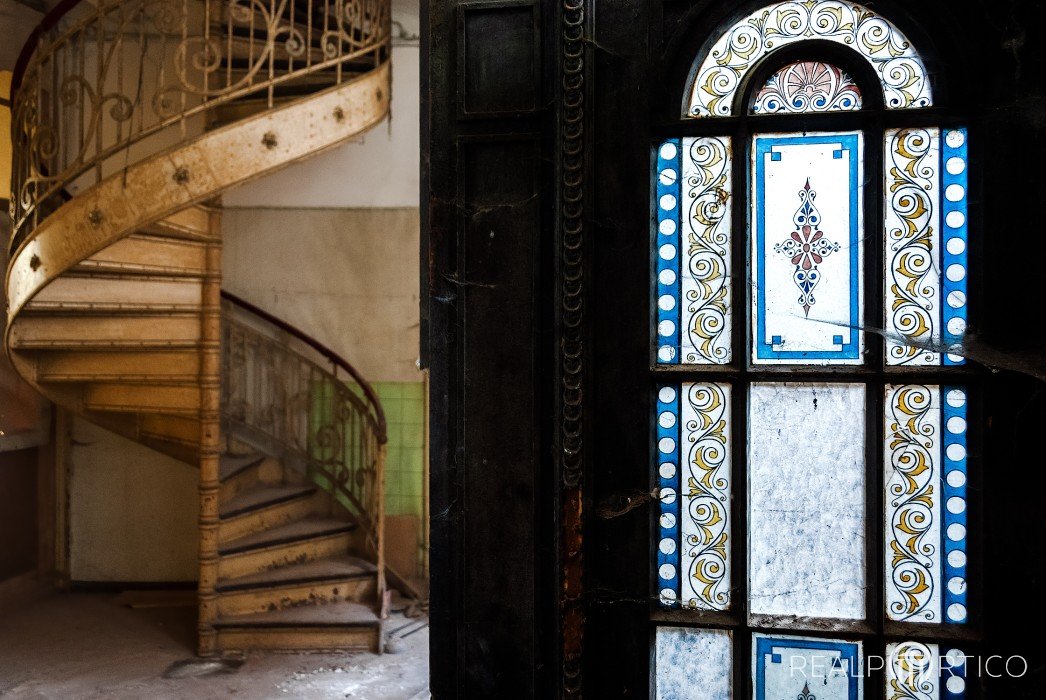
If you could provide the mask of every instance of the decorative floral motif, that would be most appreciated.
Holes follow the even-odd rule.
[[[936,489],[939,478],[935,460],[939,438],[939,414],[933,410],[939,403],[939,388],[919,385],[908,385],[887,388],[887,454],[891,475],[886,486],[887,568],[887,609],[890,620],[936,622],[939,617],[939,594],[936,588],[936,572],[939,567],[939,497]]]
[[[887,339],[887,358],[890,365],[918,364],[935,366],[940,360],[939,353],[932,349],[940,340],[940,328],[936,321],[939,280],[937,268],[938,214],[936,206],[939,195],[938,173],[939,129],[919,129],[891,130],[887,135],[886,153],[887,171],[886,177],[887,197],[885,217],[887,241],[887,277],[886,300],[888,329],[902,339]]]
[[[824,258],[840,249],[839,244],[827,240],[824,233],[818,228],[821,220],[819,211],[815,208],[816,191],[812,190],[808,178],[805,187],[798,193],[801,203],[793,218],[796,229],[786,241],[775,245],[774,251],[787,255],[796,266],[793,279],[801,294],[798,300],[808,318],[811,307],[817,302],[813,292],[820,280],[820,272],[818,266]]]
[[[690,117],[732,116],[735,94],[749,70],[767,54],[790,44],[809,39],[824,40],[844,45],[860,53],[878,74],[883,89],[886,107],[892,110],[932,106],[932,96],[925,66],[907,38],[897,27],[868,9],[845,0],[800,0],[789,2],[779,2],[757,11],[728,28],[704,58],[696,73],[687,112]]]
[[[689,363],[705,363],[722,364],[730,361],[729,306],[730,295],[729,202],[729,185],[731,158],[729,138],[697,138],[691,142],[685,169],[689,210],[685,227],[689,275],[684,279],[684,292],[688,307],[687,329],[689,340],[685,361]]]
[[[887,696],[888,700],[937,700],[938,681],[935,675],[936,646],[931,646],[916,642],[904,642],[889,646],[888,653],[889,668],[887,672],[888,678]]]
[[[835,66],[821,62],[800,62],[789,65],[774,74],[756,96],[752,109],[752,113],[799,113],[861,110],[862,98],[859,88],[848,74]]]
[[[804,686],[802,690],[797,697],[797,700],[816,700],[816,696],[812,694],[808,686],[808,682],[804,682]]]
[[[686,464],[690,472],[686,479],[686,503],[688,519],[683,528],[685,551],[689,557],[687,581],[683,589],[683,600],[688,607],[713,610],[726,610],[730,603],[728,565],[729,539],[730,464],[728,457],[728,395],[723,386],[709,383],[690,384],[686,393],[688,419],[685,432],[688,448]]]

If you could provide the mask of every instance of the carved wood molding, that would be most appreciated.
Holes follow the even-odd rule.
[[[562,91],[558,111],[558,191],[559,257],[558,266],[559,338],[558,377],[559,453],[562,488],[560,503],[562,519],[561,544],[560,621],[563,642],[561,692],[564,697],[580,697],[582,692],[582,649],[584,618],[581,596],[583,571],[582,548],[582,526],[584,447],[584,229],[586,156],[585,151],[585,66],[586,0],[563,0],[560,10],[560,75]]]

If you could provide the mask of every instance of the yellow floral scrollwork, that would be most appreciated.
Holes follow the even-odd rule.
[[[728,398],[723,386],[707,383],[697,383],[689,386],[685,396],[694,417],[687,422],[686,429],[688,436],[686,505],[689,522],[684,528],[685,553],[689,558],[688,566],[689,576],[683,590],[683,601],[688,607],[713,610],[726,610],[730,604],[728,566],[729,546],[729,495],[730,483],[727,428]]]
[[[888,133],[887,153],[889,170],[887,175],[888,197],[886,217],[887,233],[887,298],[890,329],[902,338],[887,338],[887,356],[890,364],[937,364],[940,355],[932,348],[939,339],[940,330],[935,320],[938,273],[934,248],[936,238],[934,200],[937,177],[936,162],[938,129],[906,129]]]
[[[935,700],[937,696],[936,692],[939,681],[935,676],[935,654],[933,649],[928,645],[917,642],[903,642],[890,647],[888,654],[888,681],[887,696],[888,700]]]
[[[886,106],[892,109],[924,107],[932,105],[932,96],[925,66],[907,38],[896,26],[866,8],[845,0],[801,0],[775,3],[744,18],[724,32],[698,68],[687,111],[689,117],[732,116],[736,92],[749,70],[768,53],[793,43],[811,39],[835,42],[849,47],[860,53],[876,72],[880,80]]]
[[[938,495],[935,486],[937,475],[934,459],[939,429],[932,417],[938,392],[937,388],[918,385],[907,385],[889,389],[887,405],[887,442],[889,465],[889,478],[886,489],[887,505],[888,582],[887,605],[890,619],[902,621],[917,619],[926,622],[936,621],[939,616],[935,587],[935,569],[939,555],[939,547],[934,534],[939,528],[936,518]]]
[[[689,363],[705,363],[722,364],[730,361],[728,322],[730,289],[729,272],[729,232],[723,222],[729,212],[730,145],[726,138],[702,138],[693,140],[688,157],[693,166],[686,180],[690,205],[686,228],[688,248],[688,275],[693,284],[687,284],[685,295],[690,316],[687,324],[688,340],[685,361]]]

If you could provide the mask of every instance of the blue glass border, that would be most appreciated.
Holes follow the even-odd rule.
[[[943,570],[942,617],[947,623],[958,624],[967,622],[969,615],[967,590],[970,586],[967,575],[968,563],[966,559],[968,555],[967,540],[968,534],[967,513],[968,509],[967,486],[968,476],[967,433],[968,429],[967,410],[969,399],[968,393],[964,388],[953,386],[942,386],[942,463],[944,467],[941,474],[942,492],[942,510],[944,517],[942,532]],[[949,583],[954,578],[961,578],[964,583],[962,593],[955,593],[950,590]],[[963,537],[953,541],[949,536],[949,528],[954,525],[963,528]],[[963,505],[961,512],[953,513],[947,508],[951,499],[959,499]],[[960,617],[951,617],[950,612],[951,605],[961,605],[966,613]],[[953,472],[959,472],[962,476],[960,485],[950,485],[948,476]],[[953,432],[948,428],[952,418],[962,421],[962,431]],[[953,552],[961,552],[963,566],[955,566],[950,561]],[[953,392],[962,396],[961,406],[953,406],[950,400]]]
[[[939,695],[942,700],[963,700],[966,696],[967,663],[965,657],[961,664],[952,665],[947,659],[947,652],[941,654],[939,651],[939,658],[938,663],[941,670],[939,674]],[[963,679],[962,689],[955,693],[947,688],[947,682],[950,677],[957,677]],[[961,653],[965,653],[956,647],[950,647],[949,650],[956,649]],[[943,645],[937,648],[942,649]],[[944,667],[947,662],[947,668]]]
[[[652,253],[656,262],[656,292],[654,303],[657,321],[653,330],[655,337],[655,355],[658,364],[681,364],[681,285],[683,252],[682,247],[681,187],[682,173],[682,139],[675,138],[664,141],[657,148],[657,165],[654,177],[656,195],[654,204],[657,214],[653,249]],[[659,253],[665,244],[673,245],[676,254],[666,261]],[[662,309],[659,301],[665,297],[669,297],[675,302],[671,310]],[[661,276],[664,271],[671,271],[674,275],[674,281],[667,285],[662,283]],[[666,209],[661,206],[664,196],[674,197],[674,206]],[[675,148],[674,158],[663,158],[665,147],[670,145]],[[667,322],[673,324],[673,332],[661,335],[661,325]],[[671,222],[672,231],[666,234],[661,231],[666,222]],[[667,171],[675,171],[675,178],[661,176]],[[667,359],[661,354],[671,348],[671,358]]]
[[[942,364],[946,366],[957,366],[965,364],[965,359],[957,355],[949,355],[948,349],[962,345],[963,333],[956,333],[949,330],[949,323],[960,323],[964,329],[968,321],[968,248],[969,244],[968,179],[969,162],[968,157],[968,129],[962,128],[941,130],[941,223],[941,236],[942,262],[941,275],[943,291],[940,307],[941,311],[941,337],[945,348],[942,354]],[[961,172],[953,174],[948,171],[948,164],[953,159],[959,159],[964,164]],[[947,196],[949,187],[962,187],[962,196],[955,201],[950,201]],[[957,253],[950,252],[949,247],[952,239],[961,241],[961,251]],[[949,270],[963,270],[962,279],[949,280]],[[956,227],[949,225],[949,215],[961,216],[961,225]],[[961,134],[961,143],[957,146],[948,145],[949,138],[956,134]],[[962,303],[952,306],[950,302],[953,293],[960,295]]]
[[[756,206],[757,228],[755,257],[759,262],[756,309],[758,336],[754,339],[757,359],[799,360],[860,359],[860,306],[862,302],[860,288],[862,272],[860,268],[860,223],[862,216],[860,209],[860,180],[861,140],[859,133],[781,137],[754,136],[756,167]],[[849,242],[851,275],[850,280],[850,342],[843,344],[839,351],[775,351],[772,344],[766,342],[765,309],[765,157],[775,146],[798,145],[837,144],[850,155],[850,223]]]
[[[861,696],[861,684],[863,677],[861,659],[861,642],[851,642],[840,640],[817,640],[784,636],[777,637],[757,635],[755,637],[755,700],[777,700],[765,697],[765,657],[776,647],[838,651],[841,657],[846,658],[850,663],[848,674],[848,700],[859,700]]]
[[[655,545],[657,561],[658,596],[663,607],[674,607],[679,604],[681,592],[680,549],[680,507],[682,498],[681,487],[681,444],[681,401],[682,387],[678,385],[659,385],[654,419],[657,438],[654,469],[658,477],[659,494],[663,494],[666,488],[675,491],[675,497],[670,504],[659,496],[660,508],[658,524],[659,536]],[[675,417],[672,427],[661,426],[660,418],[665,412]],[[667,564],[674,567],[674,575],[666,578],[661,576],[661,568]],[[659,592],[669,588],[675,592],[675,601],[667,601]],[[661,472],[662,464],[673,464],[672,476],[665,477]],[[661,442],[666,439],[673,440],[674,446],[670,451],[662,451]],[[660,544],[667,539],[674,543],[671,552],[664,552]],[[672,392],[671,401],[662,401],[667,392]],[[671,517],[671,527],[665,527],[665,516]]]

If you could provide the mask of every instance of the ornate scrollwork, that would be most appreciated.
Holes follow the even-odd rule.
[[[937,489],[938,476],[935,461],[939,429],[932,419],[936,390],[922,385],[907,385],[894,388],[888,396],[888,422],[887,426],[888,458],[892,473],[886,489],[888,522],[887,536],[889,569],[887,602],[890,619],[935,622],[940,614],[935,608],[937,582],[935,576],[940,544],[932,535],[939,527],[935,520],[939,496]]]
[[[323,478],[331,490],[342,498],[361,521],[373,525],[378,512],[378,481],[381,477],[378,455],[377,420],[374,408],[356,385],[344,382],[287,343],[231,318],[231,308],[223,316],[223,381],[222,411],[227,422],[270,444],[279,453],[294,456]],[[375,532],[367,532],[372,541],[376,536]]]
[[[225,103],[320,73],[333,84],[354,78],[360,70],[330,70],[370,55],[376,68],[385,57],[390,36],[389,0],[214,0],[102,0],[72,23],[43,34],[23,75],[13,105],[15,160],[13,169],[11,210],[17,242],[26,237],[42,200],[53,199],[62,188],[94,169],[96,179],[107,170],[99,165],[126,152],[134,144],[166,129],[179,129],[178,138],[187,138],[180,130],[200,122],[189,118]],[[128,164],[121,156],[120,168]]]
[[[861,110],[862,104],[860,90],[850,76],[837,67],[823,62],[800,62],[789,65],[774,74],[756,96],[751,112],[759,114],[780,113],[799,113]]]
[[[584,0],[562,0],[559,10],[560,34],[559,64],[561,92],[557,111],[558,129],[558,207],[560,246],[560,266],[557,271],[559,315],[557,374],[560,385],[557,400],[560,424],[558,430],[559,461],[562,483],[562,588],[561,619],[563,643],[561,684],[564,697],[580,697],[582,682],[582,646],[584,619],[580,598],[583,577],[581,508],[582,498],[584,407],[584,345],[582,324],[584,312],[584,244],[585,140],[584,136],[586,23]]]
[[[887,235],[887,312],[889,316],[889,329],[920,346],[906,344],[889,339],[886,346],[889,364],[937,364],[940,354],[924,347],[939,340],[940,330],[936,321],[937,286],[938,272],[934,256],[936,233],[935,191],[937,179],[936,147],[937,129],[919,129],[896,130],[887,134],[888,172],[887,176],[888,196],[886,217]]]
[[[720,37],[697,70],[687,111],[690,117],[732,116],[735,95],[746,74],[764,56],[784,46],[808,39],[826,40],[848,46],[863,56],[879,76],[887,108],[927,107],[932,104],[931,90],[925,67],[909,41],[894,25],[862,6],[843,0],[798,0],[791,2],[779,2],[752,14],[732,26]]]
[[[693,593],[689,600],[684,593],[684,604],[696,608],[725,611],[730,603],[728,571],[728,558],[730,481],[727,438],[727,414],[729,403],[724,389],[717,384],[700,383],[689,386],[686,398],[696,417],[686,424],[688,447],[687,465],[689,472],[686,482],[687,511],[692,527],[684,528],[686,551],[691,560],[687,564],[689,576],[685,590]]]
[[[686,226],[689,279],[686,283],[685,299],[688,303],[687,333],[692,351],[685,353],[685,362],[723,364],[730,361],[729,306],[730,299],[729,248],[729,230],[723,223],[729,213],[729,187],[731,157],[729,139],[712,137],[695,139],[689,147],[686,184],[689,189],[687,199],[690,203]]]
[[[936,669],[935,654],[928,645],[909,641],[892,646],[888,660],[889,664],[887,696],[888,700],[936,700],[939,680],[935,676]]]

